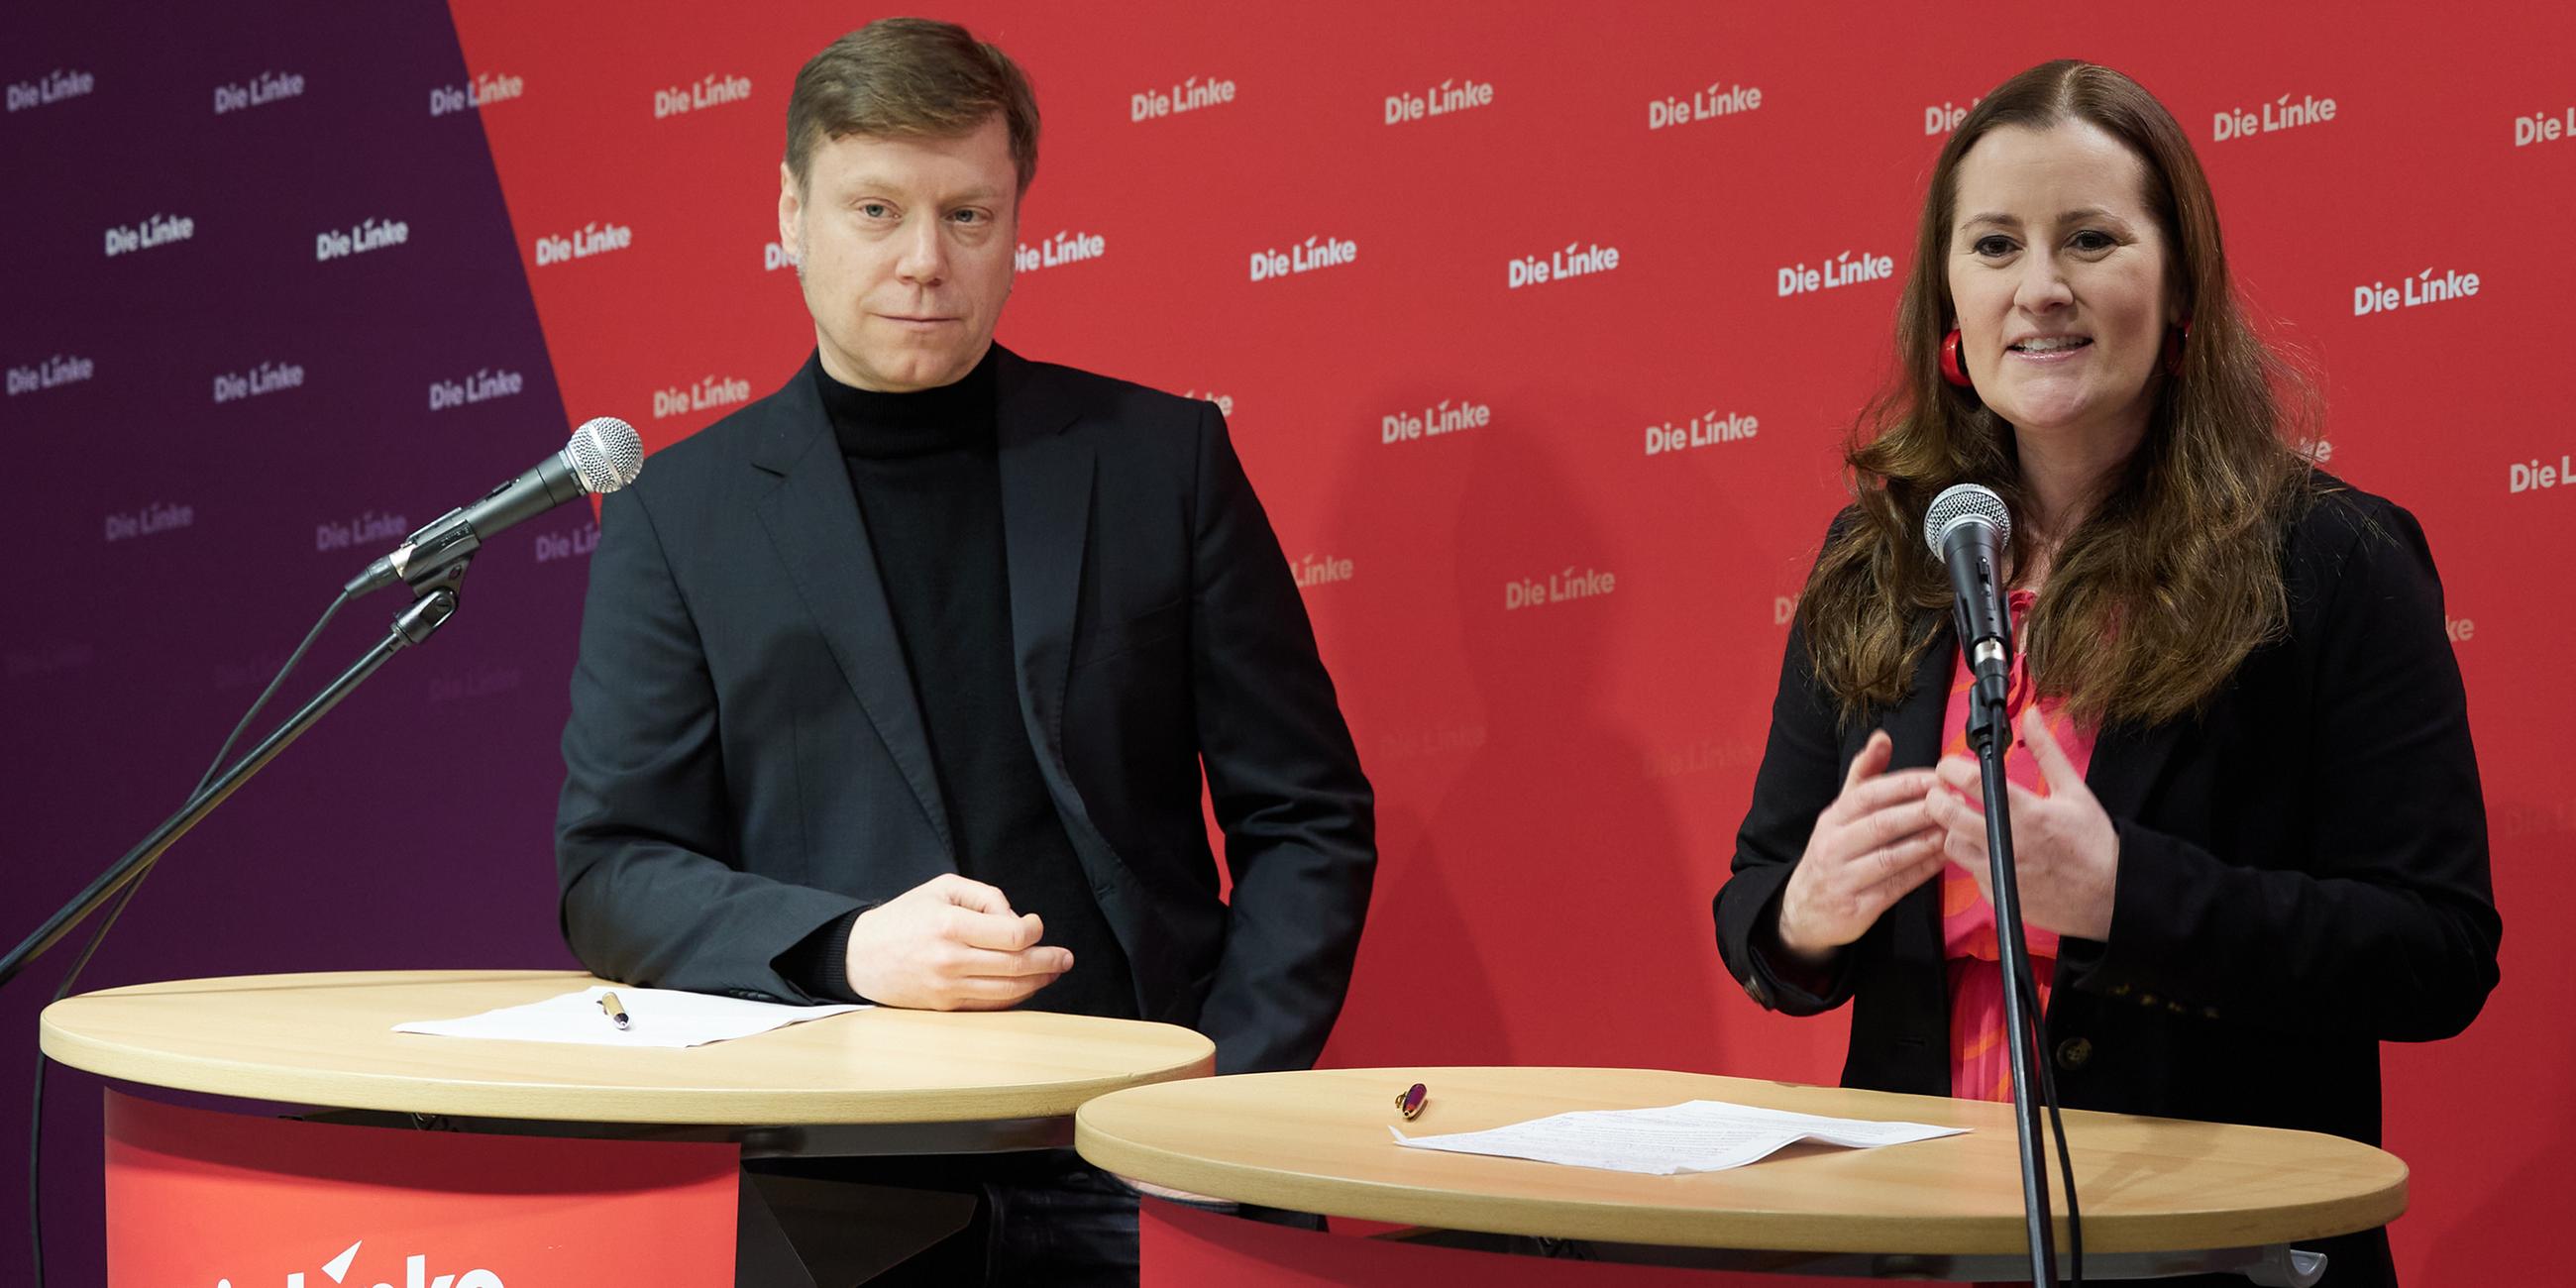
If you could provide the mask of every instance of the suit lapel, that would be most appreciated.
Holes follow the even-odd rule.
[[[850,686],[903,775],[953,864],[955,851],[914,688],[866,529],[818,392],[813,360],[775,398],[769,423],[754,449],[753,466],[780,477],[758,505],[761,521]]]
[[[1013,641],[1022,711],[1042,775],[1104,915],[1133,968],[1143,1015],[1167,1014],[1179,996],[1159,1000],[1149,980],[1188,978],[1193,965],[1178,958],[1180,941],[1157,930],[1150,891],[1090,816],[1067,768],[1063,721],[1083,577],[1094,520],[1097,451],[1084,437],[1065,432],[1078,415],[1077,405],[1044,369],[1000,348],[997,376],[998,458]]]
[[[997,374],[998,459],[1014,652],[1027,717],[1044,757],[1062,756],[1061,717],[1071,658],[1071,643],[1092,516],[1096,456],[1091,444],[1061,432],[1073,418],[1073,409],[1062,397],[1051,397],[1042,371],[1002,349]]]

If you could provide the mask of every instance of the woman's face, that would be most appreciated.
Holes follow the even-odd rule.
[[[2168,287],[2173,251],[2142,199],[2144,163],[2111,135],[2077,120],[2042,129],[1997,127],[1974,143],[1958,165],[1947,274],[1969,373],[1981,400],[2024,435],[2130,449],[2144,433],[2165,332],[2181,321]]]

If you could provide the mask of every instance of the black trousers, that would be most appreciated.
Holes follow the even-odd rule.
[[[1062,1285],[1066,1288],[1132,1288],[1138,1277],[1138,1206],[1133,1192],[1068,1149],[996,1154],[754,1161],[745,1166],[762,1173],[849,1184],[853,1212],[885,1189],[932,1191],[973,1201],[973,1215],[964,1228],[866,1282],[873,1288],[955,1288]]]

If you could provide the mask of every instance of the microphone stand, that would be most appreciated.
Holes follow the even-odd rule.
[[[2033,1285],[2058,1283],[2047,1177],[2042,1147],[2039,1053],[2032,1037],[2036,1021],[2027,1008],[2037,990],[2025,988],[2031,969],[2019,907],[2010,822],[2005,756],[2012,739],[2007,705],[2008,667],[2003,646],[1991,640],[1978,642],[1970,659],[1974,681],[1966,732],[1980,763],[1992,900],[2004,988],[2006,1038],[2012,1052],[2012,1084]]]
[[[285,723],[116,862],[0,962],[0,987],[4,987],[32,960],[52,947],[103,903],[138,878],[178,840],[402,649],[426,641],[450,618],[458,603],[457,591],[470,560],[460,558],[414,586],[417,598],[395,618],[387,637],[323,689]]]

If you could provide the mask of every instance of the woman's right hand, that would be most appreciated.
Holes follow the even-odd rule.
[[[1780,944],[1803,965],[1817,968],[1829,962],[1837,950],[1861,937],[1889,907],[1942,869],[1945,833],[1927,814],[1927,796],[1939,786],[1934,769],[1924,768],[1888,772],[1893,742],[1882,729],[1873,733],[1851,763],[1841,793],[1818,817],[1805,851],[1788,881],[1780,903],[1777,933]]]

